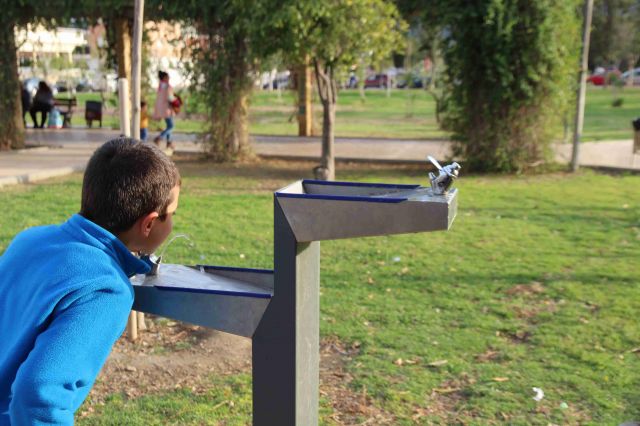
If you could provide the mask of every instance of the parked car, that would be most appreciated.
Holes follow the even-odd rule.
[[[635,68],[633,71],[632,79],[633,83],[631,84],[636,85],[640,85],[640,68]],[[631,71],[627,71],[623,73],[621,77],[623,81],[627,84],[627,82],[631,75]]]
[[[80,79],[76,85],[75,90],[78,92],[86,92],[95,91],[96,89],[92,83],[87,79]]]
[[[590,83],[596,86],[601,86],[605,85],[606,79],[606,78],[605,74],[596,74],[594,73],[587,78],[587,83]]]
[[[66,81],[57,81],[54,86],[57,90],[59,93],[66,92],[70,91],[70,86],[68,82]]]
[[[386,88],[388,84],[388,78],[386,74],[374,74],[369,76],[365,79],[364,88]]]
[[[605,69],[604,67],[596,67],[591,75],[587,77],[587,83],[591,83],[595,86],[601,86],[610,84],[614,84],[615,82],[621,78],[621,74],[617,67],[609,67]]]
[[[424,82],[423,78],[417,75],[410,75],[404,74],[398,76],[397,79],[396,87],[401,89],[408,88],[424,88]]]
[[[271,84],[271,89],[287,89],[290,84],[290,71],[285,71],[277,74],[273,77],[267,73],[264,73],[262,80],[262,89],[267,90]]]

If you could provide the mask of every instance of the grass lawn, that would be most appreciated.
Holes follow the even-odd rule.
[[[355,350],[345,363],[352,380],[349,389],[395,419],[392,424],[497,424],[532,425],[563,424],[618,424],[626,420],[640,420],[640,330],[636,316],[640,308],[640,176],[604,176],[587,171],[574,175],[556,174],[514,177],[462,175],[460,182],[459,214],[450,232],[429,233],[323,242],[321,250],[321,335]],[[208,264],[272,268],[272,191],[297,178],[310,176],[311,163],[262,162],[251,165],[216,165],[179,161],[184,184],[174,232],[189,234],[196,244],[195,250],[177,241],[165,254],[169,263],[197,263],[202,255]],[[186,388],[131,400],[118,392],[77,424],[247,424],[250,420],[250,376],[212,377],[208,393],[196,395]],[[79,209],[80,175],[0,189],[0,204],[10,206],[0,218],[0,253],[14,234],[29,226],[61,221]],[[338,165],[338,180],[427,184],[426,172],[418,168],[379,166],[374,167]],[[322,424],[332,424],[332,406],[321,398]],[[532,387],[542,388],[546,396],[539,402],[534,401]]]
[[[336,135],[344,137],[423,138],[446,138],[448,134],[440,129],[435,119],[435,104],[431,96],[423,90],[394,90],[388,98],[385,90],[367,90],[365,102],[361,101],[358,90],[342,90],[339,96],[336,124]],[[619,92],[609,88],[589,87],[585,115],[584,140],[632,139],[631,120],[640,116],[640,88],[625,89]],[[251,97],[250,118],[250,132],[254,134],[281,135],[297,135],[297,123],[295,113],[294,95],[292,91],[275,92],[255,91]],[[176,121],[176,132],[201,132],[205,123],[202,118],[203,107],[189,104],[190,99],[185,97],[187,102],[186,111],[192,114],[189,118],[181,115]],[[115,101],[113,95],[107,106],[110,113],[106,115],[103,124],[107,127],[119,127]],[[314,114],[317,135],[321,133],[322,109],[320,103],[314,102]],[[78,93],[77,97],[81,106],[87,100],[101,100],[98,93]],[[84,127],[84,118],[77,113],[71,124]],[[161,130],[164,123],[151,120],[151,132]],[[612,107],[612,101],[617,98],[623,98],[623,104],[619,107]],[[556,132],[558,139],[562,138],[563,132],[559,124]],[[149,109],[153,109],[153,98],[148,97]]]

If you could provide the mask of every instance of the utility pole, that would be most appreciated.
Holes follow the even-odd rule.
[[[299,136],[312,136],[312,120],[313,120],[311,99],[312,97],[312,90],[311,71],[308,57],[306,57],[303,63],[297,66],[298,114]]]
[[[144,0],[135,0],[134,24],[133,29],[132,68],[131,72],[132,74],[132,101],[131,134],[133,138],[140,139],[140,122],[141,82],[142,31],[144,20]]]
[[[584,11],[584,18],[583,37],[581,59],[581,65],[579,75],[579,85],[577,93],[576,111],[573,146],[571,164],[571,171],[576,172],[579,167],[579,154],[580,140],[582,135],[584,120],[584,114],[586,94],[586,76],[588,65],[588,58],[590,39],[590,34],[593,6],[593,0],[585,0]]]

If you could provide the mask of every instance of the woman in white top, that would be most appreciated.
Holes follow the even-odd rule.
[[[154,113],[153,118],[157,120],[164,119],[167,127],[154,139],[154,143],[159,146],[161,139],[166,138],[167,144],[167,149],[174,149],[175,146],[171,140],[171,136],[174,125],[173,117],[175,116],[174,111],[170,104],[174,99],[173,89],[169,82],[169,74],[163,71],[159,71],[159,84],[154,109]]]

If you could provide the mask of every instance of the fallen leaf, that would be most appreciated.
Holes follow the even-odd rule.
[[[493,381],[500,382],[505,382],[509,380],[509,378],[507,377],[496,377],[492,379]]]
[[[438,393],[443,394],[453,393],[458,391],[462,388],[449,387],[451,388],[436,388],[435,387],[434,392]]]
[[[427,366],[432,367],[440,367],[446,365],[448,362],[448,360],[436,360],[438,361],[434,361],[427,364]]]

